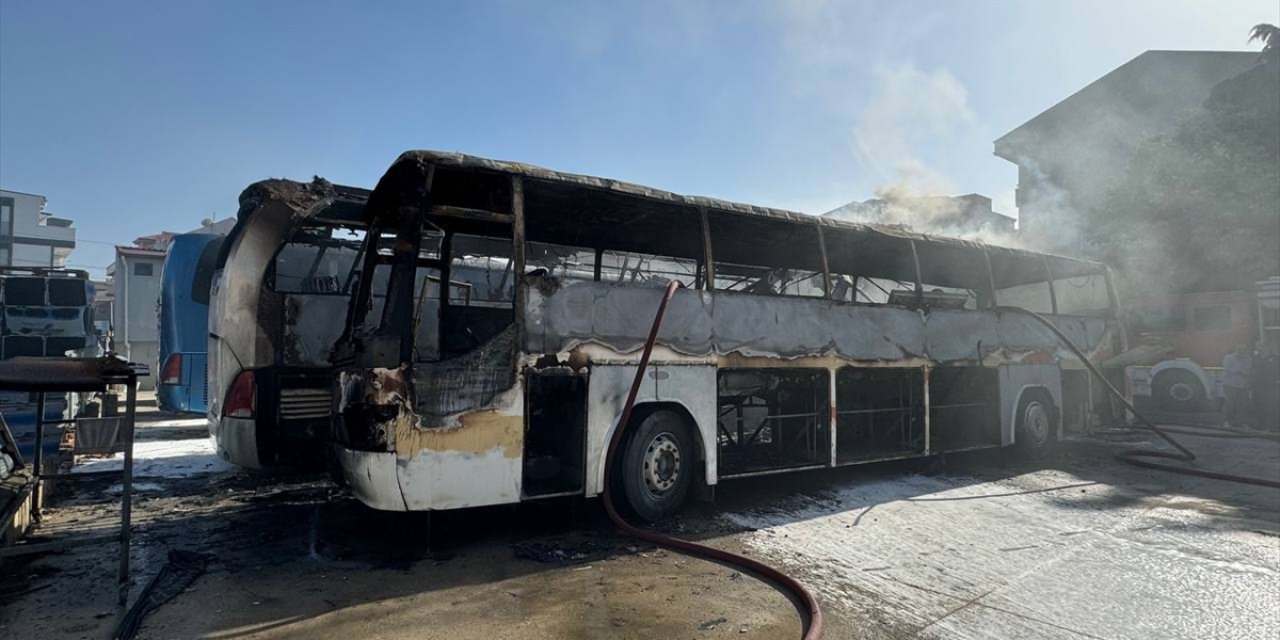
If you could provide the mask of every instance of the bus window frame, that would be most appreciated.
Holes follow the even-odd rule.
[[[1121,317],[1118,298],[1110,270],[1105,265],[1095,264],[1083,272],[1061,275],[1054,270],[1052,261],[1059,258],[1049,255],[1045,255],[1040,258],[1043,262],[1051,297],[1052,313],[1055,317],[1114,320]],[[1107,303],[1105,313],[1100,315],[1075,313],[1064,313],[1061,308],[1059,291],[1057,282],[1079,277],[1102,277]],[[1088,263],[1078,262],[1083,265]]]
[[[988,311],[996,308],[995,283],[987,247],[960,247],[937,244],[925,244],[912,240],[913,256],[916,265],[915,284],[918,289],[916,303],[919,307],[971,311]],[[953,295],[962,293],[966,297],[959,306],[947,305],[931,301],[929,297],[938,289]],[[971,299],[973,306],[966,306]]]
[[[812,274],[800,280],[806,280],[818,275],[822,276],[822,295],[801,295],[777,292],[769,292],[716,288],[717,273],[714,246],[715,236],[712,232],[710,221],[711,213],[732,217],[745,215],[743,213],[698,206],[702,236],[702,250],[705,275],[702,282],[705,291],[715,291],[736,295],[751,295],[774,298],[791,298],[805,300],[831,300],[831,273],[827,258],[827,249],[820,221],[815,218],[811,223],[818,250],[817,269],[797,263],[787,266],[777,264],[768,264],[763,261],[747,261],[723,262],[727,265],[756,268],[773,271],[783,269],[806,272]],[[751,218],[752,222],[770,223],[769,219]],[[785,225],[797,224],[793,221],[776,221]]]

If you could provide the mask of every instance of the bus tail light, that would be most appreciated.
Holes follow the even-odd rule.
[[[251,369],[239,372],[233,381],[229,390],[223,413],[224,416],[238,418],[253,418],[255,414],[256,400],[254,373]]]
[[[182,367],[182,355],[179,353],[169,355],[162,367],[160,379],[161,384],[167,384],[176,385],[182,383],[181,377]]]

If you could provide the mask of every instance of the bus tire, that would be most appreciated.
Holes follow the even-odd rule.
[[[1015,448],[1023,459],[1039,459],[1048,455],[1052,450],[1056,441],[1058,412],[1049,393],[1042,389],[1029,389],[1021,396],[1015,415]]]
[[[637,517],[648,522],[657,522],[673,515],[680,509],[688,493],[694,470],[695,453],[687,422],[679,413],[666,409],[658,409],[644,415],[628,439],[621,457],[619,484],[626,499],[626,504]]]
[[[1204,403],[1207,396],[1199,378],[1189,371],[1174,368],[1165,370],[1158,373],[1152,383],[1152,397],[1157,408],[1168,411],[1183,412],[1190,411],[1200,408]]]

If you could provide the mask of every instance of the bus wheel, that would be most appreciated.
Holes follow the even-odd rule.
[[[658,409],[645,416],[631,435],[621,458],[621,485],[629,507],[640,518],[649,522],[656,522],[673,515],[681,506],[687,494],[693,474],[694,451],[686,422],[682,416],[672,410]]]
[[[1152,384],[1152,396],[1157,406],[1163,409],[1171,411],[1190,411],[1199,407],[1204,403],[1205,395],[1203,387],[1198,377],[1188,371],[1176,369],[1169,369],[1158,373]]]
[[[1042,458],[1050,452],[1056,439],[1057,429],[1056,417],[1057,413],[1050,396],[1041,390],[1027,390],[1020,401],[1015,415],[1016,423],[1016,431],[1015,446],[1023,457],[1033,459]]]

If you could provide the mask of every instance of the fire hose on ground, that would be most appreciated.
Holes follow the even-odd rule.
[[[765,580],[791,597],[801,617],[805,640],[819,640],[822,636],[822,614],[816,599],[801,583],[775,568],[753,559],[720,549],[668,536],[634,526],[622,517],[613,504],[611,489],[612,470],[617,451],[623,439],[656,339],[667,304],[681,283],[673,282],[668,285],[659,304],[628,396],[619,420],[610,440],[606,455],[603,500],[607,513],[614,524],[625,533],[645,541],[691,555],[736,566]]]

